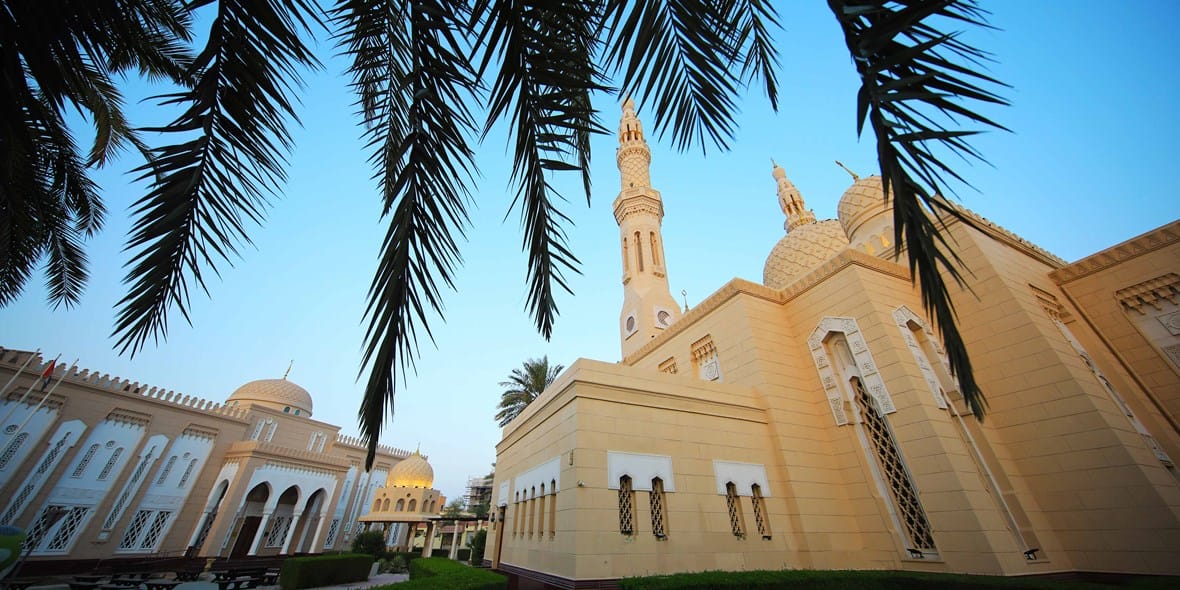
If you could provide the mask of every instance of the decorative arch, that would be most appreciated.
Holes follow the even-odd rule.
[[[415,499],[411,499],[408,504],[407,510],[411,512],[415,512],[417,508],[417,500]]]
[[[398,499],[395,505],[395,512],[401,512],[405,511],[405,499]]]
[[[931,392],[937,406],[942,409],[947,409],[947,402],[942,392],[939,380],[933,369],[926,353],[921,344],[913,335],[915,329],[922,331],[949,376],[950,373],[949,364],[939,343],[928,323],[905,305],[899,307],[892,313],[901,333],[903,338],[910,350]]]
[[[896,412],[896,408],[885,386],[863,336],[855,319],[844,317],[824,317],[808,338],[808,344],[835,421],[838,426],[848,425],[849,420],[844,408],[844,401],[839,384],[841,380],[825,349],[824,344],[832,334],[842,334],[847,342],[855,364],[861,375],[861,379],[868,394],[873,397],[882,413],[887,414]]]

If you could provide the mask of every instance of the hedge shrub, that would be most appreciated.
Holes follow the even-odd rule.
[[[280,570],[279,583],[283,590],[294,590],[340,584],[367,580],[374,559],[371,554],[344,554],[289,558],[284,561]]]
[[[619,580],[621,590],[777,590],[815,589],[828,590],[857,589],[862,590],[958,590],[1029,589],[1101,588],[1090,584],[1061,582],[1004,577],[891,571],[842,571],[787,570],[779,571],[722,572],[718,571],[631,578]]]
[[[508,581],[505,577],[484,569],[472,568],[455,561],[444,558],[422,558],[410,562],[410,581],[376,588],[370,590],[506,590]]]

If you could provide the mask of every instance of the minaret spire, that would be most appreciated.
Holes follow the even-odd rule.
[[[623,104],[618,136],[619,142],[616,158],[620,173],[621,189],[614,203],[614,215],[620,229],[623,269],[624,302],[620,317],[620,331],[623,357],[633,353],[679,318],[682,313],[672,295],[668,284],[661,229],[664,211],[660,193],[652,188],[650,172],[651,151],[645,139],[642,124],[636,113],[634,100],[628,98]]]
[[[787,219],[784,224],[784,229],[789,231],[799,226],[817,222],[814,213],[806,208],[802,195],[791,181],[787,178],[785,170],[772,159],[772,176],[776,179],[779,204]]]

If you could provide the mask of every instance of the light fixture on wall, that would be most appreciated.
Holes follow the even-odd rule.
[[[1029,561],[1033,561],[1037,559],[1037,553],[1041,550],[1038,548],[1030,548],[1023,553],[1025,559]]]
[[[921,550],[913,548],[908,548],[906,549],[911,559],[924,559],[925,557],[924,553]]]

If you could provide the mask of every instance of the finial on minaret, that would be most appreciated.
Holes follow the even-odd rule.
[[[777,181],[777,190],[780,206],[787,219],[784,224],[784,228],[788,231],[802,225],[816,222],[814,214],[806,208],[801,193],[787,177],[785,170],[772,159],[773,168],[772,175]]]
[[[289,365],[284,374],[282,378],[284,380],[286,380],[292,368],[293,364],[293,358],[289,363]]]
[[[838,160],[835,160],[835,163],[851,176],[855,182],[859,180],[859,176],[851,170]]]
[[[682,295],[684,307],[684,312],[686,313],[689,311],[689,307],[687,303],[687,291],[682,289],[681,293]]]

